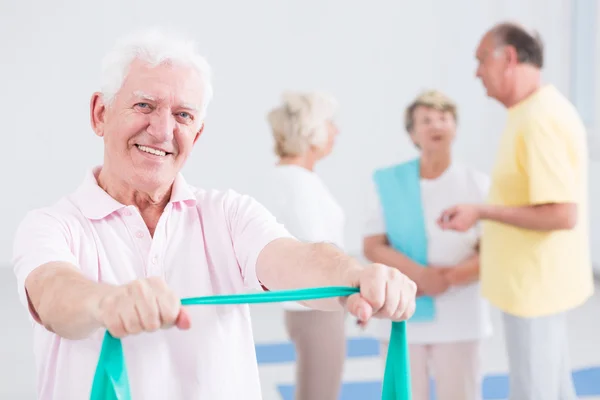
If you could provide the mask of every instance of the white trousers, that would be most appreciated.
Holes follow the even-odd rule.
[[[562,313],[549,316],[530,318],[522,318],[504,313],[503,318],[509,369],[510,393],[509,400],[573,400],[577,398],[573,384],[569,358],[566,314]]]

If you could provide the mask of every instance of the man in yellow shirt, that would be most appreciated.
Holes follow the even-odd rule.
[[[492,184],[487,205],[458,205],[444,212],[438,221],[442,228],[463,231],[471,227],[479,220],[483,221],[480,277],[483,296],[502,311],[509,364],[511,400],[576,400],[568,358],[566,312],[584,303],[593,294],[593,277],[589,247],[587,174],[588,162],[585,127],[572,104],[552,86],[541,84],[541,69],[543,65],[543,46],[540,37],[515,24],[505,23],[495,26],[483,36],[476,53],[479,64],[477,74],[487,91],[487,95],[497,100],[508,109],[508,117],[492,174]]]

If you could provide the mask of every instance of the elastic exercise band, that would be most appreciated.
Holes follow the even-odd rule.
[[[126,366],[121,341],[106,331],[103,342],[94,378],[91,393],[91,400],[132,400]],[[359,288],[345,287],[323,287],[318,288],[226,295],[186,298],[181,300],[181,305],[217,305],[263,303],[310,300],[334,297],[344,297],[359,292]],[[382,400],[411,400],[410,375],[405,322],[393,322],[385,370],[382,395]]]

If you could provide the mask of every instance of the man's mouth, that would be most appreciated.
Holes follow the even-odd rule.
[[[140,145],[136,144],[135,146],[141,151],[158,156],[164,157],[165,156],[171,154],[162,150],[142,145]]]

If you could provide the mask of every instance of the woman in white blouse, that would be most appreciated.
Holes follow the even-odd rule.
[[[288,92],[283,95],[282,103],[268,113],[268,119],[275,142],[275,152],[279,160],[269,175],[260,185],[263,189],[257,198],[294,236],[303,241],[316,242],[329,242],[343,248],[344,222],[344,213],[314,169],[316,164],[331,153],[338,130],[333,120],[337,105],[334,99],[323,93]],[[337,400],[340,391],[345,353],[344,312],[325,312],[308,309],[298,303],[284,303],[286,329],[295,346],[297,355],[295,400]]]
[[[428,400],[430,396],[430,379],[435,381],[437,400],[479,400],[481,395],[481,341],[492,333],[488,306],[479,293],[479,263],[478,250],[480,235],[478,227],[462,233],[442,230],[437,223],[442,211],[454,204],[483,202],[488,193],[489,178],[472,167],[457,162],[452,156],[452,145],[456,136],[457,110],[454,101],[438,91],[427,91],[418,96],[405,110],[405,128],[419,152],[418,157],[379,170],[373,175],[374,181],[372,208],[368,214],[364,237],[364,253],[369,260],[398,268],[418,284],[417,310],[407,325],[411,364],[412,394],[414,400]],[[382,342],[382,354],[386,355],[391,325],[381,320],[372,324]]]

